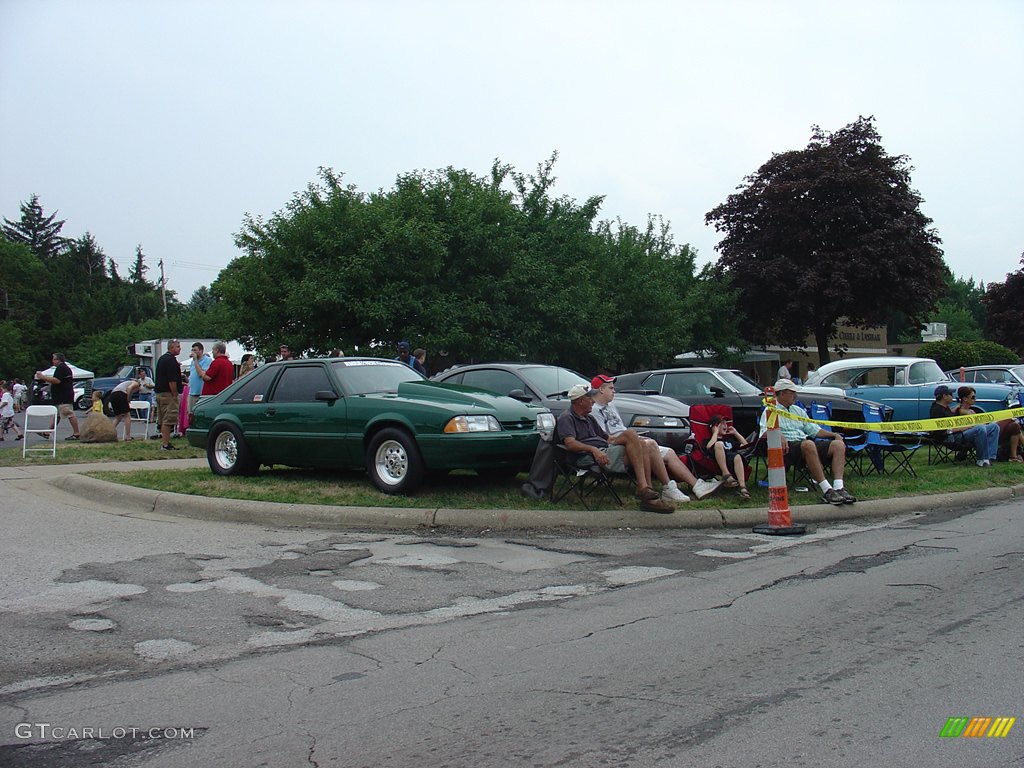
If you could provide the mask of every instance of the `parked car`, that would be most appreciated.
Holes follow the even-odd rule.
[[[995,365],[973,366],[964,368],[964,374],[963,383],[974,385],[976,383],[998,383],[1024,388],[1024,364],[1019,365]],[[961,383],[961,369],[956,369],[945,372],[954,382]]]
[[[575,384],[590,384],[590,380],[567,368],[549,365],[526,363],[486,363],[451,367],[435,375],[433,379],[440,382],[461,384],[505,395],[549,409],[556,418],[569,407],[567,392]],[[626,425],[646,434],[660,444],[678,451],[682,451],[689,436],[689,409],[672,399],[653,395],[617,394],[614,402]]]
[[[140,371],[150,378],[154,376],[152,369],[147,365],[133,365],[127,364],[121,366],[112,376],[97,378],[93,379],[93,389],[97,389],[102,391],[107,396],[116,386],[126,381],[136,379]]]
[[[219,475],[253,474],[261,464],[315,467],[365,468],[373,484],[383,492],[395,494],[413,492],[428,470],[470,469],[511,475],[530,466],[541,432],[554,430],[554,418],[548,409],[472,389],[431,382],[408,366],[393,360],[365,358],[297,359],[265,365],[197,405],[186,433],[189,444],[206,449],[210,470]]]
[[[653,391],[688,404],[728,404],[733,410],[734,425],[741,434],[748,435],[757,430],[757,424],[763,405],[763,387],[740,371],[734,369],[697,367],[693,368],[670,368],[624,374],[617,378],[617,390],[628,392]],[[831,403],[834,420],[863,422],[863,400],[849,397],[839,388],[799,386],[798,400],[808,406],[812,400]],[[892,409],[886,409],[885,418],[891,418]]]
[[[848,395],[887,404],[894,409],[894,421],[928,419],[936,385],[940,384],[955,385],[935,361],[927,358],[878,356],[880,357],[849,358],[831,362],[820,367],[808,377],[808,384],[842,388]],[[1019,388],[998,384],[979,383],[973,383],[977,394],[976,407],[985,412],[1005,409],[1017,401],[1016,392]]]

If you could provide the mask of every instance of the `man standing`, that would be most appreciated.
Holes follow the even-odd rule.
[[[782,362],[782,364],[778,370],[777,377],[778,380],[786,380],[793,381],[792,369],[793,363],[793,359],[787,359]]]
[[[778,416],[778,422],[783,438],[783,451],[788,463],[802,459],[814,481],[819,487],[826,502],[835,505],[854,503],[857,499],[845,489],[843,477],[845,465],[846,448],[842,435],[820,428],[816,424]],[[780,379],[774,385],[777,408],[807,419],[804,409],[796,405],[797,387],[791,380]],[[830,462],[834,483],[829,483],[824,474],[823,462]],[[767,408],[762,413],[760,421],[760,434],[764,435],[767,430]]]
[[[155,387],[157,410],[157,420],[161,435],[161,450],[166,451],[178,450],[170,444],[170,433],[177,425],[180,402],[181,369],[177,359],[181,347],[178,339],[172,339],[168,345],[167,351],[158,359],[155,374]]]
[[[62,353],[53,353],[52,360],[55,370],[52,376],[47,375],[40,371],[35,372],[35,379],[51,383],[51,401],[58,409],[58,423],[61,416],[67,418],[72,428],[72,434],[66,440],[75,441],[80,439],[78,420],[74,413],[74,379],[73,374]]]
[[[288,361],[293,359],[292,353],[288,345],[282,344],[279,347],[279,354],[278,361]]]
[[[412,368],[416,369],[415,359],[411,354],[411,347],[409,341],[400,341],[397,346],[398,356],[394,359],[404,363]]]
[[[146,373],[145,369],[139,368],[137,376],[139,399],[153,404],[153,394],[155,386],[155,382]]]
[[[190,415],[203,392],[204,373],[213,360],[209,355],[204,353],[204,347],[202,343],[196,341],[191,348],[192,363],[189,378],[188,412]]]
[[[661,499],[667,502],[687,502],[690,498],[677,488],[677,480],[690,485],[696,498],[700,500],[711,494],[722,484],[721,480],[710,481],[698,480],[671,449],[658,445],[655,440],[639,436],[634,430],[627,428],[612,401],[615,395],[614,377],[599,375],[592,379],[591,386],[597,392],[594,396],[594,407],[591,415],[608,435],[610,445],[624,444],[634,439],[639,440],[642,448],[647,454],[651,473],[662,485]]]
[[[598,465],[606,467],[612,473],[625,473],[627,464],[632,466],[637,484],[636,497],[642,510],[660,513],[671,513],[674,509],[673,505],[662,500],[659,493],[650,486],[650,470],[647,453],[641,446],[635,432],[633,438],[616,445],[609,444],[607,433],[590,417],[597,392],[581,383],[569,388],[568,395],[572,405],[557,418],[556,431],[558,439],[569,452],[580,454],[589,454]]]
[[[211,347],[214,355],[213,360],[205,370],[200,372],[203,383],[202,395],[206,396],[218,394],[233,382],[233,367],[226,353],[226,344],[222,342],[217,342]]]

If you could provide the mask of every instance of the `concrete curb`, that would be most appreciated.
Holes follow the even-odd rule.
[[[353,507],[295,504],[201,497],[133,487],[75,474],[66,474],[46,481],[58,488],[84,498],[131,512],[146,512],[205,520],[277,526],[341,528],[347,527],[398,528],[450,527],[499,530],[532,528],[647,529],[704,529],[747,528],[768,522],[765,508],[704,508],[689,510],[684,505],[672,515],[662,515],[631,509],[599,510],[537,509],[481,509]],[[934,512],[993,504],[1024,495],[1024,484],[1014,486],[925,496],[865,501],[840,507],[824,504],[792,507],[792,521],[800,523],[832,522],[870,517],[885,517],[916,512]]]

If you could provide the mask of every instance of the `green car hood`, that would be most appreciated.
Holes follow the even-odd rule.
[[[410,381],[399,384],[397,391],[399,397],[446,404],[460,410],[477,409],[482,412],[494,415],[500,423],[519,422],[535,423],[539,412],[546,410],[537,406],[521,402],[510,397],[466,386],[428,381]]]

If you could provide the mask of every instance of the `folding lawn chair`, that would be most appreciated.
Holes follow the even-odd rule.
[[[29,453],[48,453],[51,457],[56,458],[56,430],[58,418],[58,410],[56,406],[50,405],[30,405],[25,411],[25,420],[23,430],[23,458]],[[27,438],[30,433],[42,435],[50,445],[30,448],[27,445]]]
[[[617,506],[622,506],[623,502],[613,486],[613,475],[593,459],[591,455],[572,453],[559,443],[554,446],[553,459],[556,473],[556,477],[551,496],[552,503],[557,503],[571,493],[575,495],[585,509],[590,510],[587,500],[596,494],[609,495]]]
[[[923,444],[917,436],[912,436],[912,442],[893,442],[880,432],[869,429],[866,433],[866,446],[864,452],[870,461],[865,472],[862,458],[858,465],[860,469],[859,474],[866,475],[874,471],[881,475],[897,473],[901,471],[917,477],[911,462],[913,456]],[[881,406],[865,403],[862,407],[865,423],[879,423],[883,422]],[[890,469],[886,467],[886,458],[892,458],[893,463]]]
[[[703,446],[711,436],[711,428],[710,423],[713,417],[718,416],[733,424],[733,412],[731,406],[716,404],[696,404],[690,406],[690,437],[684,447],[683,459],[695,476],[704,479],[713,478],[721,474],[721,470],[712,454],[705,452]],[[746,437],[748,445],[738,452],[743,458],[746,475],[744,482],[749,481],[752,473],[749,459],[755,455],[756,440],[754,435]]]

